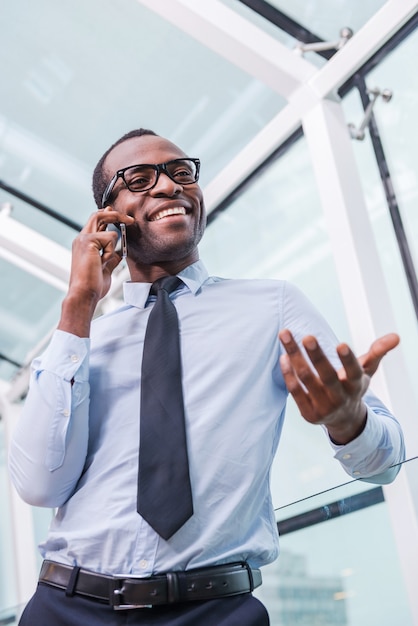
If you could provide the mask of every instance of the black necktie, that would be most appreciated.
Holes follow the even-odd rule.
[[[179,331],[176,308],[169,298],[169,293],[175,290],[182,282],[177,276],[169,276],[158,280],[151,286],[150,294],[157,294],[157,299],[150,314],[145,335],[141,380],[140,440],[138,482],[138,512],[162,538],[168,539],[193,515],[193,509],[187,452],[181,372]]]

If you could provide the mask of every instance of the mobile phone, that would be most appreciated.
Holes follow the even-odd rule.
[[[120,253],[124,261],[127,257],[127,246],[126,225],[123,223],[119,223],[117,224],[108,224],[107,230],[111,231],[116,232],[118,236],[118,240],[115,248],[116,252]]]
[[[126,261],[127,255],[127,243],[126,230],[126,226],[124,223],[120,223],[121,241],[121,249],[122,259]]]

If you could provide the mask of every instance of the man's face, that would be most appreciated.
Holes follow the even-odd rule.
[[[127,227],[128,249],[128,258],[135,263],[151,265],[172,261],[176,262],[184,261],[184,266],[198,259],[197,246],[205,230],[206,216],[202,192],[197,183],[182,186],[169,178],[165,173],[161,172],[155,187],[145,192],[132,192],[127,189],[122,179],[117,180],[111,195],[111,207],[135,218],[135,225]],[[145,135],[127,140],[115,147],[105,159],[104,170],[109,181],[117,170],[133,165],[144,164],[158,164],[187,156],[178,147],[162,137],[150,135]]]

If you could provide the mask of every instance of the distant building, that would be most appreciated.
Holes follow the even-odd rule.
[[[269,611],[272,626],[348,626],[347,610],[342,578],[338,577],[324,577],[320,576],[312,577],[307,574],[306,557],[282,551],[279,558],[275,564],[263,569],[263,582],[262,591],[256,595],[266,604]]]

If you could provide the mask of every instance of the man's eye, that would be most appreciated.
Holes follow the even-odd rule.
[[[180,168],[182,169],[178,169],[173,172],[173,176],[176,178],[183,178],[189,180],[193,179],[194,177],[193,173],[190,169],[184,168]]]
[[[134,174],[127,179],[127,183],[130,187],[134,187],[136,189],[140,189],[148,185],[152,184],[153,180],[153,176],[144,174],[136,173],[138,174]]]

